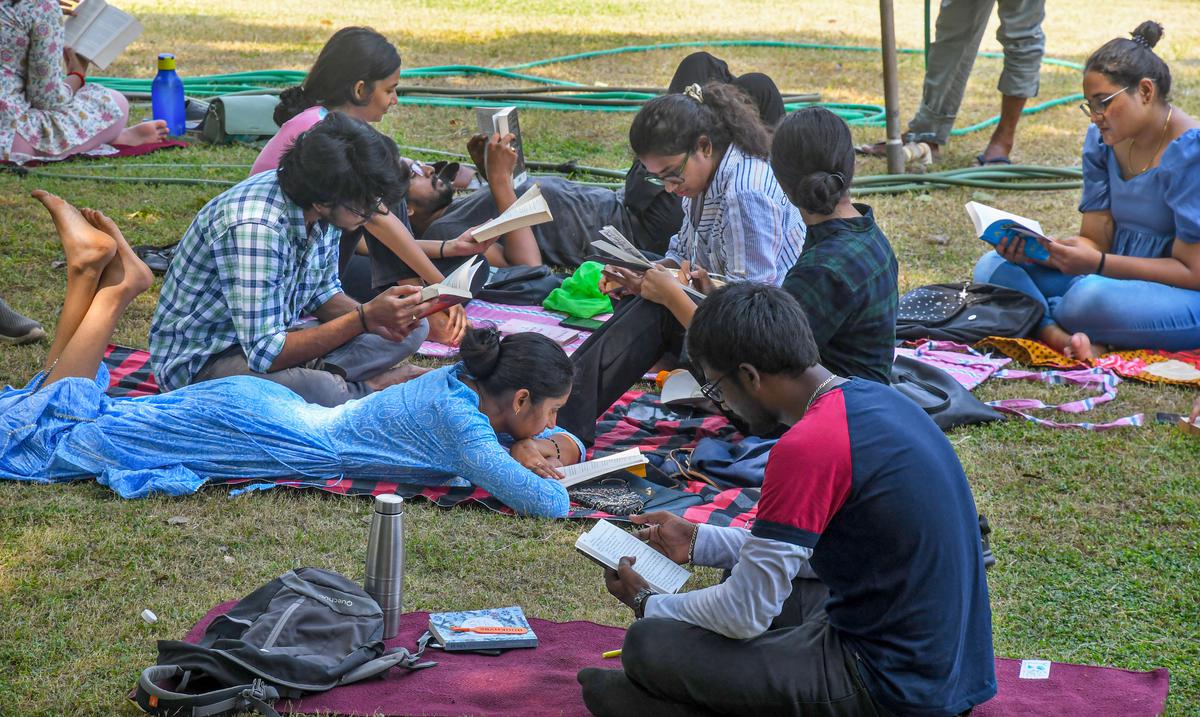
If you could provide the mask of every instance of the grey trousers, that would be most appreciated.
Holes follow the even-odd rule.
[[[428,322],[422,321],[419,327],[401,342],[394,342],[373,334],[362,334],[326,355],[296,367],[265,373],[254,372],[249,368],[244,351],[240,345],[236,344],[210,358],[193,378],[192,383],[230,376],[254,376],[286,386],[310,403],[331,407],[365,396],[372,392],[366,381],[386,371],[415,353],[428,335]],[[292,329],[304,328],[316,322],[305,322]]]
[[[1045,0],[942,0],[936,23],[935,38],[929,49],[921,106],[910,123],[905,140],[946,144],[955,121],[980,44],[993,8],[998,5],[1000,24],[996,37],[1003,47],[1004,63],[997,90],[1004,96],[1029,98],[1038,95],[1041,60],[1044,54],[1045,38],[1041,26],[1045,13]]]
[[[623,670],[583,669],[578,676],[587,708],[598,717],[714,715],[770,715],[840,717],[887,717],[891,714],[873,702],[859,677],[856,659],[828,623],[823,606],[829,592],[820,581],[800,578],[793,581],[793,592],[769,630],[754,639],[735,640],[678,620],[650,618],[636,621],[627,632],[621,655]]]

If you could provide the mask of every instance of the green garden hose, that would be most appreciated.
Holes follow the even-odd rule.
[[[549,65],[622,54],[691,47],[768,47],[799,50],[879,52],[879,47],[762,40],[713,40],[626,46],[564,55],[498,68],[463,65],[442,65],[401,70],[402,78],[457,77],[484,75],[535,83],[535,87],[509,88],[452,88],[405,86],[399,103],[424,106],[471,107],[502,102],[520,107],[573,111],[632,112],[662,91],[643,87],[596,87],[519,72]],[[995,190],[1061,190],[1081,187],[1081,169],[1019,165],[962,168],[921,174],[856,176],[851,192],[857,195],[903,193],[942,187],[966,187]],[[84,172],[65,173],[39,168],[16,168],[9,171],[36,177],[104,182],[152,183],[226,187],[237,183],[248,171],[249,165],[225,164],[91,164],[79,168],[139,170],[149,168],[228,170],[238,175],[237,179],[92,174]],[[292,70],[265,70],[190,77],[183,80],[188,95],[202,97],[239,93],[271,93],[302,82],[306,73]],[[784,96],[787,110],[819,104],[856,126],[883,126],[884,108],[870,104],[817,102],[814,95],[792,94]],[[591,177],[621,180],[626,171],[561,163],[527,161],[529,168],[581,177],[584,184],[617,187],[621,182],[591,181]],[[93,77],[89,80],[139,99],[148,98],[151,79]],[[1072,94],[1027,107],[1023,114],[1032,114],[1082,99],[1082,94]],[[421,147],[401,147],[417,155],[469,159],[466,155]],[[998,116],[953,131],[954,136],[974,132],[998,123]],[[1078,63],[1045,57],[1044,64],[1082,70]],[[904,54],[928,53],[928,35],[924,49],[899,49]],[[981,58],[1003,58],[1001,53],[983,52]]]

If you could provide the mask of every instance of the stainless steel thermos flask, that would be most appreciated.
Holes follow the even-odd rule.
[[[396,495],[386,494],[375,497],[367,548],[364,588],[378,603],[383,610],[384,620],[384,639],[395,637],[398,631],[402,607],[404,564],[404,531],[403,498]]]

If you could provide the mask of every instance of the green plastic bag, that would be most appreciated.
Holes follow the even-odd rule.
[[[582,264],[571,276],[564,280],[560,288],[554,289],[543,302],[544,309],[560,311],[574,317],[587,318],[600,314],[609,313],[613,310],[611,299],[600,291],[599,286],[603,265],[597,262],[587,261]]]

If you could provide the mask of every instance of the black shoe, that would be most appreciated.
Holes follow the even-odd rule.
[[[0,298],[0,343],[9,344],[24,344],[38,341],[44,337],[45,333],[42,327],[39,323],[16,312]]]

